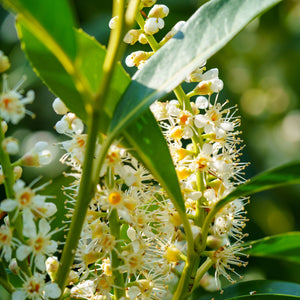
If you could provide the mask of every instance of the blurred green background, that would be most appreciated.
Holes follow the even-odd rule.
[[[233,40],[207,63],[208,68],[219,67],[220,77],[224,82],[225,87],[218,99],[229,99],[232,104],[237,103],[242,120],[242,137],[246,145],[242,159],[252,163],[247,169],[245,177],[249,178],[266,169],[294,160],[300,160],[300,0],[285,0],[250,24]],[[8,55],[12,64],[10,72],[10,84],[12,88],[25,73],[27,78],[22,87],[26,90],[33,89],[36,93],[36,100],[28,109],[36,113],[36,119],[27,117],[17,126],[10,128],[10,133],[21,139],[22,150],[30,148],[36,140],[48,140],[51,144],[65,138],[57,136],[53,127],[59,118],[52,110],[51,104],[55,96],[49,92],[32,70],[21,49],[14,27],[14,17],[0,7],[0,49]],[[288,231],[300,230],[300,219],[298,215],[300,211],[300,186],[292,186],[255,195],[247,208],[250,220],[246,228],[250,235],[248,239],[255,239]],[[74,0],[72,4],[78,25],[102,43],[107,44],[109,32],[108,23],[111,17],[111,1],[102,1],[90,0],[86,1]],[[263,278],[289,280],[300,283],[299,266],[270,260],[251,259],[244,279]],[[159,33],[161,38],[177,21],[187,20],[198,7],[206,1],[188,0],[163,0],[156,3],[165,4],[170,8],[170,13],[166,20],[166,28]],[[62,153],[55,149],[56,153],[55,161],[50,167],[39,169],[32,174],[32,169],[24,171],[24,177],[28,182],[40,174],[51,177],[59,176],[64,167],[57,161]],[[141,47],[141,45],[127,48],[127,54]],[[131,69],[127,72],[131,74],[135,71]]]

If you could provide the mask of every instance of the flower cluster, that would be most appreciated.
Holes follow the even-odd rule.
[[[162,129],[169,147],[177,173],[185,203],[186,211],[190,219],[196,242],[200,235],[202,225],[207,214],[215,205],[238,185],[244,182],[243,171],[247,164],[240,162],[240,157],[242,148],[238,128],[240,124],[236,106],[229,107],[228,102],[219,103],[219,93],[223,88],[223,82],[219,77],[218,68],[206,70],[206,62],[204,61],[185,79],[193,89],[185,95],[180,86],[175,93],[178,98],[162,102],[157,101],[151,105],[151,110],[159,123]],[[235,199],[216,214],[210,227],[207,241],[208,253],[215,267],[215,286],[220,289],[219,274],[224,276],[231,282],[235,281],[226,271],[232,271],[236,274],[231,265],[247,265],[240,259],[242,239],[248,235],[241,232],[247,221],[244,205],[248,203],[248,198]],[[164,44],[184,26],[184,21],[177,23],[167,35],[158,43],[153,42],[152,34],[157,33],[156,29],[148,33],[147,24],[152,17],[153,11],[159,12],[157,16],[168,10],[162,5],[155,5],[150,11],[145,22],[139,21],[140,29],[134,31],[139,33],[139,37],[146,34],[146,39],[154,52]],[[137,51],[127,57],[126,62],[128,67],[134,66],[141,68],[146,61],[154,53]],[[141,41],[129,32],[124,39],[125,42],[132,44],[137,40]]]
[[[155,184],[153,177],[140,163],[118,144],[112,144],[107,154],[100,173],[99,183],[95,195],[90,204],[75,255],[75,262],[69,277],[68,283],[72,297],[89,299],[98,296],[102,296],[111,299],[111,292],[115,284],[115,272],[119,272],[126,279],[124,284],[128,299],[162,298],[168,292],[166,283],[172,276],[172,270],[180,258],[170,254],[170,250],[176,242],[176,236],[180,235],[178,215],[172,204]],[[82,123],[76,116],[63,109],[64,115],[55,127],[58,132],[67,135],[69,139],[61,143],[61,147],[67,151],[61,161],[74,169],[69,175],[74,177],[73,185],[64,188],[68,197],[66,205],[68,212],[67,216],[72,216],[78,193],[78,187],[83,161],[83,154],[86,146]],[[116,270],[112,265],[112,258],[113,252],[121,262]],[[63,103],[57,98],[53,105],[56,112],[61,113],[55,107],[63,107]],[[120,236],[115,236],[114,226],[120,227]],[[102,146],[100,142],[96,151],[100,151]],[[55,276],[55,272],[52,271],[51,276]]]
[[[58,230],[51,230],[50,219],[57,211],[56,205],[52,202],[47,201],[51,196],[42,195],[37,193],[49,183],[34,187],[39,178],[28,185],[21,179],[23,166],[41,166],[47,164],[51,161],[51,155],[46,142],[39,142],[34,145],[33,149],[26,153],[19,159],[13,163],[10,162],[10,155],[16,155],[19,151],[18,141],[13,137],[4,137],[8,129],[8,123],[17,124],[24,118],[25,114],[33,116],[33,114],[25,109],[25,104],[31,103],[34,99],[34,95],[33,91],[28,91],[25,97],[18,91],[24,80],[20,81],[12,90],[8,86],[8,76],[3,74],[3,87],[0,95],[1,149],[0,184],[5,184],[7,198],[1,201],[0,206],[1,217],[0,236],[0,248],[1,264],[9,268],[13,274],[17,275],[21,280],[23,284],[12,293],[12,299],[46,299],[60,296],[61,292],[56,283],[46,284],[46,267],[45,262],[47,257],[51,256],[57,251],[58,243],[52,239],[52,235]],[[10,64],[8,58],[0,51],[0,72],[8,71]],[[29,267],[24,267],[29,261]],[[15,252],[15,258],[12,257]]]

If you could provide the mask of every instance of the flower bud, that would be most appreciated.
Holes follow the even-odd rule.
[[[148,17],[151,18],[162,18],[166,17],[169,13],[169,8],[165,5],[154,5],[150,11],[149,12]]]
[[[156,2],[156,0],[141,0],[141,6],[144,7],[149,7],[153,6]]]
[[[0,73],[4,72],[10,68],[10,63],[8,57],[4,55],[4,54],[0,49]]]
[[[173,245],[172,245],[168,247],[167,248],[165,252],[164,256],[167,260],[167,261],[171,263],[172,262],[176,262],[180,261],[180,257],[181,253],[179,249],[178,249]]]
[[[139,39],[138,39],[141,44],[147,44],[148,42],[147,38],[146,38],[145,34],[141,33],[139,36]]]
[[[50,151],[46,148],[48,147],[48,143],[44,142],[37,142],[34,147],[31,151],[26,153],[21,159],[21,164],[24,166],[33,166],[38,167],[44,165],[46,165],[50,163],[52,159],[52,155]]]
[[[19,146],[18,142],[15,138],[11,137],[6,137],[2,142],[2,147],[4,151],[11,155],[13,155],[17,154],[19,150]]]
[[[53,103],[52,106],[56,114],[60,115],[64,115],[65,114],[69,111],[67,107],[65,105],[60,98],[56,98]]]
[[[14,179],[17,180],[21,178],[23,170],[20,166],[15,166],[13,170],[14,175]]]
[[[136,43],[139,39],[139,38],[141,31],[136,29],[131,29],[133,30],[129,30],[126,34],[123,40],[124,42],[132,45]]]
[[[56,276],[57,271],[59,266],[59,262],[57,257],[53,256],[52,257],[48,257],[45,263],[46,267],[46,270],[52,281],[54,281]]]
[[[125,62],[128,67],[132,67],[134,66],[139,67],[149,58],[151,54],[147,52],[141,51],[137,51],[132,53],[130,54],[132,55],[127,56]]]
[[[9,268],[12,273],[16,275],[18,275],[20,270],[20,269],[18,265],[17,260],[14,258],[13,257],[9,264]]]
[[[0,164],[0,184],[4,184],[3,183],[5,179],[5,176],[2,169],[2,167]]]
[[[2,120],[1,122],[2,130],[4,134],[7,132],[8,126],[6,122],[7,121]]]
[[[152,35],[156,33],[161,29],[164,27],[164,23],[163,19],[159,18],[148,18],[145,23],[144,28],[145,33],[149,35]]]
[[[176,23],[173,27],[166,35],[160,43],[160,45],[163,45],[174,36],[178,33],[185,24],[186,22],[184,21],[180,21]]]
[[[118,16],[116,16],[112,18],[109,22],[109,28],[111,29],[115,29],[117,27],[118,21]]]

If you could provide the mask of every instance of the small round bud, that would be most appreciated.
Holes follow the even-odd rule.
[[[123,40],[124,42],[132,45],[136,43],[139,39],[139,38],[141,31],[136,29],[131,29],[133,30],[129,30],[126,34]]]
[[[146,52],[142,51],[138,51],[131,53],[131,55],[127,56],[125,60],[126,65],[129,67],[134,67],[132,66],[140,67],[141,63],[142,64],[149,58],[150,54]]]
[[[9,268],[12,273],[16,275],[18,275],[20,270],[20,269],[18,265],[17,260],[14,258],[13,257],[9,264]]]
[[[64,115],[65,114],[69,111],[67,107],[65,105],[60,98],[56,98],[53,103],[52,106],[56,114],[60,115]]]
[[[59,262],[57,257],[53,256],[52,257],[48,257],[45,263],[46,267],[46,270],[52,281],[56,280],[55,279],[56,274],[59,266]]]
[[[207,239],[206,243],[209,248],[213,249],[217,249],[224,245],[224,239],[219,237],[217,237],[213,235],[209,235],[207,238]]]
[[[4,72],[10,68],[10,63],[8,57],[4,55],[4,54],[0,49],[0,73]]]
[[[116,16],[112,18],[109,22],[109,28],[111,29],[115,29],[117,27],[118,21],[118,16]]]
[[[141,6],[144,7],[149,7],[153,6],[156,2],[156,0],[141,0]]]
[[[172,245],[168,247],[167,248],[165,252],[164,256],[167,260],[167,261],[171,263],[172,262],[176,262],[180,261],[180,257],[181,253],[179,249],[178,249],[173,245]]]
[[[146,34],[151,35],[155,34],[156,33],[161,29],[164,27],[164,23],[163,19],[159,18],[148,18],[145,23],[144,30]]]
[[[6,122],[7,121],[2,120],[1,122],[2,130],[4,134],[7,132],[8,126]]]
[[[23,170],[20,166],[15,166],[13,170],[14,175],[14,179],[17,180],[21,178]]]
[[[202,109],[206,109],[208,106],[208,102],[207,98],[203,96],[199,96],[198,98],[197,96],[195,103],[197,108]]]
[[[4,184],[3,183],[5,179],[4,173],[3,172],[1,164],[0,166],[0,184]]]
[[[46,165],[50,163],[52,159],[52,155],[50,151],[46,148],[48,147],[48,143],[44,142],[37,142],[34,147],[31,151],[26,153],[21,159],[21,164],[24,166],[33,166],[38,167],[44,165]]]
[[[148,17],[151,18],[162,18],[166,17],[169,13],[169,8],[165,5],[154,5],[150,11],[149,12]]]
[[[4,151],[11,155],[14,155],[18,153],[19,151],[19,146],[18,142],[15,138],[11,137],[6,137],[2,142],[2,147]]]
[[[71,270],[69,274],[67,282],[69,283],[67,284],[74,284],[78,283],[79,280],[79,276],[77,272],[73,270]]]
[[[146,38],[145,34],[141,33],[139,36],[139,39],[138,39],[141,44],[147,44],[148,42],[147,38]]]

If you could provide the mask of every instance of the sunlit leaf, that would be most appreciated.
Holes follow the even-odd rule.
[[[272,258],[289,261],[290,262],[300,264],[300,232],[290,232],[273,236],[269,236],[264,238],[246,243],[244,245],[246,249],[245,252],[255,257],[261,257]],[[252,248],[246,248],[251,244]]]
[[[217,292],[211,293],[205,292],[201,289],[195,290],[195,291],[190,298],[190,300],[226,300],[243,299],[247,300],[254,299],[274,299],[279,300],[300,298],[300,284],[289,282],[280,281],[262,280],[256,280],[254,281],[243,282],[225,287],[223,293]]]
[[[167,146],[160,129],[157,124],[150,111],[149,111],[126,129],[124,133],[129,149],[134,149],[134,155],[139,157],[141,161],[145,166],[157,179],[169,194],[178,209],[184,210],[184,206],[177,178]],[[59,62],[56,56],[51,53],[24,25],[18,25],[19,32],[22,37],[22,44],[25,51],[36,71],[53,93],[62,99],[69,109],[86,123],[88,117],[85,108],[82,91],[76,85],[72,77]],[[100,82],[102,75],[102,67],[106,51],[97,41],[80,30],[76,30],[75,35],[77,41],[78,57],[76,61],[77,70],[81,72],[81,77],[86,79],[85,85],[89,87],[93,92],[97,92],[97,82]],[[130,82],[130,78],[119,63],[114,73],[107,100],[102,112],[100,112],[100,131],[106,133],[109,124],[112,118],[115,107],[121,96]]]
[[[45,0],[41,1],[31,0],[3,0],[4,3],[18,14],[18,19],[24,23],[33,34],[43,41],[45,45],[54,52],[57,56],[70,72],[72,71],[72,66],[70,62],[74,60],[76,55],[76,42],[73,29],[75,25],[74,19],[71,8],[67,0]]]
[[[194,14],[187,22],[183,29],[155,54],[149,60],[135,75],[131,83],[124,96],[117,107],[115,114],[110,127],[109,132],[113,136],[117,134],[144,111],[153,102],[179,85],[193,70],[223,47],[231,39],[244,27],[253,19],[280,1],[281,0],[211,0],[204,5],[198,10]]]
[[[75,83],[73,77],[64,68],[56,56],[37,38],[28,30],[26,26],[18,23],[18,31],[21,38],[22,46],[26,54],[35,70],[52,92],[57,96],[61,98],[68,108],[84,121],[88,121],[84,103],[84,92]],[[77,44],[77,55],[76,64],[77,70],[81,72],[81,78],[84,78],[85,84],[92,92],[96,92],[100,81],[102,76],[102,67],[106,51],[96,40],[79,29],[74,31]],[[100,131],[105,132],[113,113],[116,104],[131,80],[122,67],[118,65],[114,74],[112,84],[110,88],[105,106],[100,116]]]

